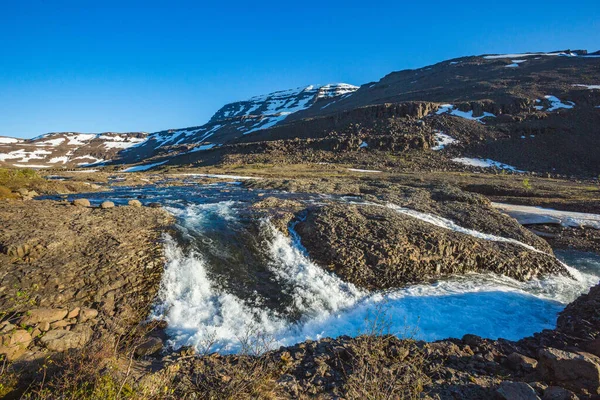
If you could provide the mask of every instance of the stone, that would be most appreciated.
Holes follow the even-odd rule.
[[[83,347],[89,340],[91,338],[92,332],[89,327],[75,326],[76,327],[69,331],[60,329],[50,331],[40,338],[41,345],[52,351],[62,352],[71,349],[75,349]]]
[[[70,310],[68,314],[67,313],[67,318],[70,319],[75,318],[79,315],[80,309],[80,307],[75,307],[74,309]]]
[[[522,382],[503,381],[499,386],[497,392],[501,398],[508,400],[541,400],[534,389],[526,383]]]
[[[4,322],[0,323],[0,333],[6,333],[12,331],[14,328],[15,330],[15,325],[12,324],[8,321],[2,321]]]
[[[161,339],[157,337],[148,337],[147,340],[136,348],[135,353],[138,356],[148,356],[156,353],[163,348],[163,343]]]
[[[542,398],[542,400],[579,400],[579,397],[577,395],[570,391],[561,387],[552,386],[546,389]]]
[[[81,323],[85,322],[94,318],[98,315],[98,311],[94,309],[88,308],[81,308],[78,318],[78,322]]]
[[[159,208],[163,206],[159,203],[157,202],[153,202],[148,204],[148,207],[155,208]]]
[[[29,325],[34,325],[39,323],[48,322],[50,323],[64,319],[68,313],[68,309],[41,308],[37,309],[33,309],[26,312],[24,316],[20,319],[19,324]]]
[[[50,330],[59,329],[59,328],[63,328],[69,325],[69,322],[66,320],[59,320],[61,321],[57,321],[50,324]]]
[[[600,359],[592,354],[582,352],[578,353],[569,352],[552,348],[543,348],[538,351],[539,365],[540,374],[548,381],[555,383],[578,392],[585,391],[594,394],[600,394]]]
[[[545,384],[541,382],[532,382],[528,383],[536,392],[539,396],[542,396],[545,390],[547,389],[548,385]]]
[[[72,201],[72,203],[74,206],[85,207],[90,207],[91,205],[90,201],[82,198],[83,199],[76,199]]]
[[[50,330],[50,323],[46,321],[39,324],[38,327],[42,332],[46,332]]]
[[[510,366],[516,370],[522,370],[528,372],[533,371],[537,366],[538,362],[534,359],[515,352],[510,354],[507,358]]]
[[[6,334],[0,336],[0,354],[4,354],[9,361],[15,360],[25,352],[32,339],[31,335],[27,331],[22,329],[18,329]]]
[[[133,199],[128,201],[128,205],[134,207],[142,207],[142,203],[138,200]]]
[[[597,338],[583,345],[583,349],[590,353],[595,355],[596,356],[600,357],[600,337]]]
[[[115,204],[113,202],[109,201],[105,201],[101,203],[100,208],[104,209],[113,208],[115,207]]]

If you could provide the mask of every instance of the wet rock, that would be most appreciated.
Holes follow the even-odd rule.
[[[422,282],[448,275],[475,272],[493,272],[521,280],[553,274],[569,275],[564,266],[552,256],[534,251],[518,244],[488,240],[461,232],[443,228],[385,206],[365,205],[345,205],[335,204],[309,210],[307,218],[297,224],[296,231],[300,234],[302,242],[313,259],[322,266],[334,272],[345,280],[368,289],[383,289],[401,286],[410,283]]]
[[[501,398],[508,400],[538,400],[540,399],[534,389],[526,383],[522,382],[518,382],[504,381],[500,385],[497,391]]]
[[[72,203],[74,206],[85,207],[90,207],[91,205],[90,201],[87,199],[83,199],[83,198],[81,199],[76,199],[72,201]]]
[[[579,400],[579,397],[574,393],[568,390],[561,387],[552,386],[546,389],[542,398],[542,400]]]
[[[115,204],[111,201],[105,201],[101,203],[100,208],[104,209],[113,208],[115,207]]]
[[[161,339],[157,337],[148,337],[147,340],[136,348],[135,353],[138,357],[145,356],[153,355],[159,351],[163,348],[163,343]]]
[[[281,199],[274,197],[268,197],[251,205],[251,209],[259,213],[259,217],[265,217],[269,218],[272,224],[281,232],[286,235],[288,235],[288,228],[289,224],[295,217],[295,213],[303,208],[302,204],[296,201],[285,199]]]
[[[142,207],[142,203],[138,200],[133,199],[128,201],[128,205],[134,207]]]
[[[38,309],[34,309],[27,311],[25,315],[20,319],[19,323],[23,324],[28,326],[46,322],[50,323],[64,319],[68,313],[68,309],[40,308]]]
[[[151,208],[160,208],[163,206],[160,203],[156,202],[151,202],[150,204],[149,202],[147,206]]]
[[[594,394],[600,394],[600,359],[592,354],[586,353],[574,353],[552,348],[545,348],[538,352],[540,374],[548,381],[559,384],[576,392],[585,391]]]
[[[15,359],[24,354],[27,348],[32,340],[30,333],[22,329],[18,329],[0,336],[0,354],[4,354],[9,361]]]

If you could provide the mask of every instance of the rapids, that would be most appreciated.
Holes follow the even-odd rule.
[[[192,346],[203,352],[235,353],[259,346],[262,350],[296,343],[309,339],[366,333],[375,329],[426,340],[460,337],[468,333],[490,338],[520,339],[542,330],[554,328],[557,315],[566,305],[600,280],[600,256],[576,252],[557,252],[558,257],[567,264],[575,279],[559,276],[525,282],[491,274],[472,274],[385,291],[368,292],[343,281],[311,261],[291,226],[288,237],[278,231],[265,219],[256,221],[247,211],[250,202],[269,192],[247,190],[233,182],[199,186],[147,187],[135,188],[117,187],[113,191],[73,196],[89,198],[94,204],[109,199],[118,204],[125,204],[127,199],[138,198],[143,202],[161,202],[177,219],[174,234],[165,235],[164,243],[167,260],[159,294],[150,318],[163,319],[168,323],[167,333],[171,347]],[[449,220],[390,205],[392,209],[439,226],[490,240],[515,241],[465,229]],[[318,203],[331,196],[294,195],[295,199],[310,203]],[[275,193],[282,198],[291,194]]]

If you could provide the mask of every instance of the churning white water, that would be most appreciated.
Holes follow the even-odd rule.
[[[262,221],[258,229],[264,237],[262,244],[265,255],[264,269],[285,295],[292,299],[282,310],[267,306],[261,295],[243,296],[220,282],[213,271],[207,254],[193,247],[184,250],[178,241],[168,236],[165,243],[167,260],[159,298],[152,317],[167,320],[170,343],[173,347],[194,346],[201,351],[238,352],[245,346],[250,336],[268,338],[271,346],[289,345],[306,340],[357,334],[368,331],[377,315],[384,313],[387,327],[391,333],[415,332],[416,338],[430,340],[462,336],[467,333],[493,338],[519,339],[541,330],[554,327],[557,314],[580,294],[598,282],[598,277],[589,270],[575,274],[576,279],[559,276],[524,283],[492,274],[472,274],[441,281],[382,292],[367,292],[345,282],[316,265],[308,258],[293,231],[290,239],[278,231],[267,221]],[[241,219],[232,202],[215,203],[170,210],[180,218],[183,234],[201,233],[214,228],[215,224],[221,224],[219,229],[229,229]],[[465,230],[452,222],[422,213],[413,214],[410,210],[389,206],[399,211],[454,230]],[[227,270],[227,260],[235,261],[226,248],[214,249],[207,247],[213,255],[218,254],[226,263],[219,268]],[[490,240],[514,240],[495,237],[468,229],[469,233]],[[201,237],[205,244],[211,246],[210,237]]]

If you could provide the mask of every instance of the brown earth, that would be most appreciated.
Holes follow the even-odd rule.
[[[0,201],[0,208],[0,263],[3,267],[0,282],[0,309],[2,313],[2,344],[0,352],[11,354],[9,358],[24,357],[29,360],[43,357],[49,352],[83,347],[92,337],[107,334],[116,337],[123,335],[145,319],[157,290],[163,266],[160,232],[171,223],[171,218],[164,210],[129,206],[106,209],[75,206],[65,202],[41,201]]]

